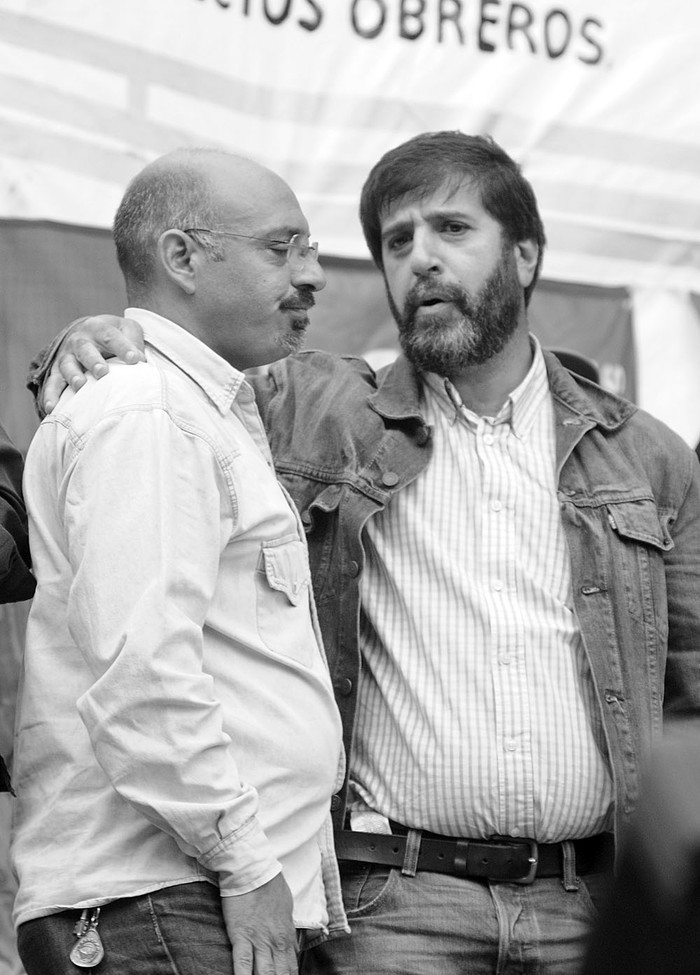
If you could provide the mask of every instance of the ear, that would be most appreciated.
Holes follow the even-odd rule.
[[[534,240],[526,239],[515,244],[514,251],[519,279],[523,288],[527,288],[532,282],[535,272],[539,255],[539,250],[538,246]]]
[[[172,229],[163,232],[158,241],[158,254],[162,268],[169,280],[186,294],[193,295],[196,289],[196,261],[192,260],[196,252],[196,247],[193,240],[181,230]]]

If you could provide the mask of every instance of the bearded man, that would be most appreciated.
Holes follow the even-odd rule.
[[[700,697],[700,468],[690,449],[668,428],[631,404],[568,372],[529,332],[526,309],[539,273],[546,239],[533,190],[514,161],[490,139],[451,132],[421,134],[387,153],[372,170],[362,191],[360,216],[370,251],[383,276],[405,354],[376,374],[362,361],[309,351],[274,364],[255,387],[279,476],[294,498],[306,528],[320,620],[344,727],[350,777],[332,804],[350,935],[316,946],[303,958],[304,973],[447,975],[504,973],[570,975],[581,970],[586,941],[610,876],[615,836],[634,810],[642,759],[668,712],[698,714]],[[49,402],[64,379],[79,385],[73,350],[93,372],[106,369],[98,351],[84,339],[100,330],[118,355],[135,354],[134,344],[103,320],[79,329],[48,387]]]

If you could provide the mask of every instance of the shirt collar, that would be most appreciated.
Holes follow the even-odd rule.
[[[228,363],[204,343],[182,327],[150,310],[134,307],[126,308],[125,316],[138,322],[143,327],[146,344],[151,346],[180,369],[198,385],[222,414],[229,412],[233,402],[243,387],[247,388],[244,374]]]
[[[541,346],[537,338],[531,334],[530,339],[533,356],[533,360],[527,374],[521,382],[509,395],[496,417],[489,418],[494,425],[500,423],[509,423],[514,434],[520,439],[525,439],[532,428],[538,411],[549,394],[549,389],[546,366]],[[425,386],[434,394],[440,406],[453,422],[460,416],[467,421],[469,425],[475,426],[481,418],[462,404],[461,396],[450,380],[432,373],[424,373],[423,378]]]

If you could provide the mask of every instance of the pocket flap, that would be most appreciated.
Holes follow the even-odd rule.
[[[295,537],[286,538],[263,543],[263,559],[266,578],[271,588],[284,594],[292,605],[297,605],[305,598],[309,583],[309,571],[305,547],[301,540]]]
[[[628,501],[615,504],[608,504],[608,513],[612,526],[620,536],[635,542],[641,542],[652,546],[662,551],[667,551],[673,548],[673,541],[668,532],[666,525],[661,519],[655,502],[651,499],[641,499],[634,501]]]

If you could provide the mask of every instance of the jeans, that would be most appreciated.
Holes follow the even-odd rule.
[[[491,883],[420,871],[415,877],[403,877],[399,870],[356,863],[341,863],[344,900],[352,933],[324,943],[305,953],[301,968],[303,975],[458,975],[580,975],[588,936],[610,882],[606,874],[591,874],[581,879],[578,892],[566,892],[559,878],[543,878],[528,886],[509,883]]]
[[[101,975],[233,975],[232,949],[224,924],[218,888],[206,882],[195,882],[165,888],[140,896],[116,900],[102,907],[97,928],[105,951],[104,959],[94,970]],[[27,975],[76,975],[83,970],[74,966],[69,957],[77,939],[73,933],[73,927],[81,914],[81,910],[68,910],[26,922],[18,929],[18,947]]]

